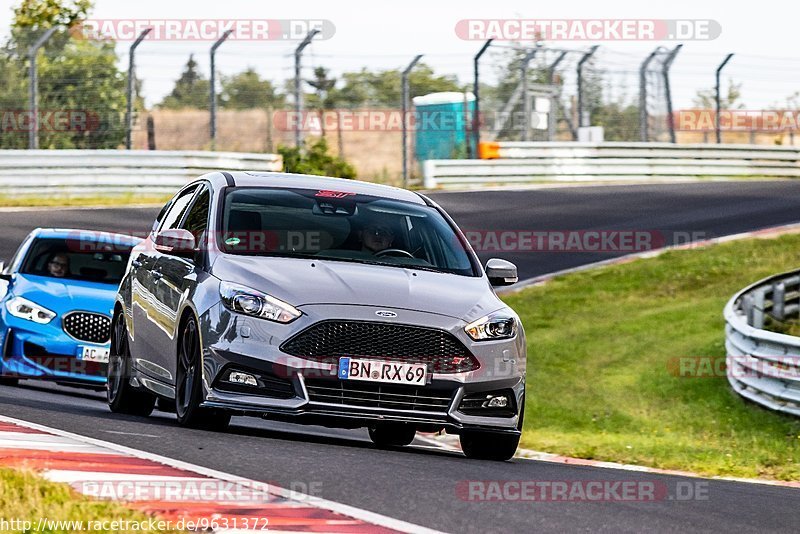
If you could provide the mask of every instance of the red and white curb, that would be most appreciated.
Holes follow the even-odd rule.
[[[181,520],[195,524],[236,525],[235,529],[217,529],[213,531],[232,533],[267,529],[271,532],[360,533],[383,533],[408,532],[432,534],[436,531],[354,507],[291,491],[274,485],[239,477],[115,444],[0,415],[0,467],[33,469],[50,481],[68,484],[78,492],[91,497],[114,499],[127,507],[175,524]]]

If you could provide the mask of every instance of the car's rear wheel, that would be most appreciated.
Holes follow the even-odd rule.
[[[374,444],[380,447],[397,447],[409,445],[414,439],[416,433],[416,429],[414,425],[403,423],[378,423],[373,426],[369,427],[369,435]]]
[[[202,378],[202,364],[200,339],[196,321],[194,317],[189,317],[182,328],[178,352],[175,409],[179,424],[188,427],[222,431],[226,429],[230,421],[231,415],[223,410],[201,408],[200,405],[203,401]]]
[[[107,372],[107,396],[108,404],[112,412],[132,415],[147,416],[153,411],[156,399],[154,395],[142,390],[135,388],[131,385],[131,362],[126,325],[122,314],[118,313],[114,319],[111,338],[111,347]]]

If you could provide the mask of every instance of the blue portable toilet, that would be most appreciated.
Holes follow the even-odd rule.
[[[472,122],[475,111],[475,98],[472,93],[450,92],[439,92],[413,98],[414,109],[415,155],[417,160],[466,158],[469,153],[467,147],[469,142],[472,149],[471,153],[475,154],[474,138],[472,134]]]

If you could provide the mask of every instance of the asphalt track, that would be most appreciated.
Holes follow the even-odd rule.
[[[213,433],[179,428],[172,415],[158,412],[148,419],[113,415],[106,409],[103,394],[28,381],[15,388],[0,388],[0,413],[7,415],[298,490],[435,529],[450,532],[573,532],[578,531],[655,532],[795,532],[800,521],[800,490],[724,481],[700,481],[685,478],[520,460],[504,463],[471,461],[456,453],[437,449],[420,442],[405,450],[385,451],[373,447],[364,431],[345,431],[236,418],[227,433]],[[519,231],[644,230],[662,233],[668,243],[675,232],[708,238],[800,221],[800,182],[730,182],[677,185],[602,187],[436,194],[436,198],[466,231]],[[468,481],[600,481],[652,483],[667,492],[654,502],[476,502],[463,499],[464,484]],[[157,209],[116,209],[92,210],[0,211],[4,231],[0,237],[0,258],[8,259],[21,239],[35,226],[73,227],[119,231],[146,231]],[[548,252],[484,251],[481,259],[494,256],[516,261],[523,278],[613,257],[625,252]],[[694,490],[701,498],[680,499]],[[528,423],[535,428],[535,414],[528,414]]]

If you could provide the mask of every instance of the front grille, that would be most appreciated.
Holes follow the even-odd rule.
[[[374,322],[344,321],[325,321],[316,324],[296,335],[281,346],[281,350],[289,354],[311,360],[332,364],[337,364],[340,357],[364,358],[427,364],[431,371],[439,373],[454,373],[472,371],[480,367],[478,360],[470,354],[464,345],[448,332],[430,328]]]
[[[86,312],[73,312],[66,315],[63,319],[63,328],[66,333],[77,340],[91,343],[104,344],[110,341],[111,325],[111,319],[105,315]]]
[[[316,379],[306,379],[305,383],[310,402],[316,402],[340,405],[377,408],[418,412],[429,412],[446,413],[452,398],[452,390],[421,388],[397,385],[348,382]]]

